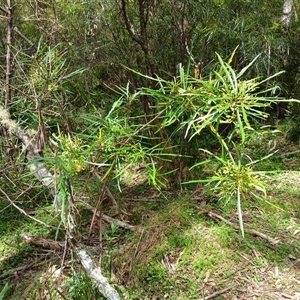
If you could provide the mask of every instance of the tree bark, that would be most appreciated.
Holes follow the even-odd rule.
[[[293,0],[284,0],[283,9],[283,13],[281,19],[281,21],[287,30],[288,26],[289,27],[291,21],[292,15],[293,4]]]
[[[12,46],[13,28],[13,9],[11,0],[7,0],[7,26],[6,51],[6,69],[5,90],[5,108],[7,109],[9,104],[11,103],[12,92],[11,91],[11,85],[12,65],[11,54],[12,50]]]
[[[82,246],[78,245],[80,246],[75,246],[75,249],[76,253],[80,260],[82,265],[84,268],[88,276],[92,279],[103,296],[110,300],[120,300],[120,297],[117,292],[109,283],[106,277],[103,276],[100,268],[95,266],[92,260],[85,249]]]

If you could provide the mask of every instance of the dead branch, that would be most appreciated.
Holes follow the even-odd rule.
[[[0,187],[0,192],[5,196],[9,203],[13,206],[20,212],[26,216],[34,221],[47,227],[51,227],[51,226],[47,224],[42,221],[35,218],[31,216],[18,206],[13,202],[7,194],[8,193],[5,193]]]
[[[14,33],[15,32],[25,41],[32,47],[35,49],[37,49],[37,48],[32,41],[27,38],[24,34],[20,32],[16,26],[14,26],[13,29]],[[0,11],[4,12],[7,16],[7,18],[9,18],[10,10],[5,8],[1,6],[0,7]],[[8,5],[9,7],[12,5]]]
[[[279,240],[275,239],[272,238],[258,231],[251,229],[244,228],[244,231],[252,235],[257,236],[268,241],[269,242],[273,245],[275,245],[279,243]],[[208,216],[217,221],[222,221],[227,224],[235,228],[235,230],[240,230],[239,226],[227,220],[223,217],[211,211],[208,211],[207,214]]]
[[[29,47],[35,48],[33,49],[37,50],[37,48],[32,41],[27,38],[22,32],[21,33],[15,25],[13,28],[14,32],[15,32],[25,41],[31,46]]]
[[[27,265],[25,265],[10,269],[6,271],[0,275],[0,279],[4,279],[4,278],[12,276],[19,272],[24,272],[29,269],[36,268],[45,264],[45,260],[44,257],[42,261],[38,263],[35,261],[34,261]]]
[[[281,21],[286,28],[288,28],[290,24],[292,18],[293,12],[293,0],[285,0],[283,6],[283,11],[281,19]]]
[[[105,187],[106,196],[107,195],[110,200],[111,200],[113,205],[115,206],[117,210],[119,210],[119,206],[113,195],[107,185]],[[101,179],[100,175],[96,172],[94,172],[94,173],[99,180],[101,180]]]
[[[40,153],[39,145],[36,142],[36,135],[31,136],[27,131],[17,125],[15,121],[11,119],[9,111],[0,106],[0,124],[6,128],[10,134],[16,135],[22,143],[23,151],[26,156],[28,164],[27,164],[31,172],[44,186],[48,188],[53,197],[57,196],[56,195],[55,182],[55,178],[49,171],[47,167],[43,162]]]
[[[102,214],[102,218],[105,222],[110,223],[115,223],[117,226],[134,231],[139,231],[139,228],[135,226],[131,225],[130,225],[127,223],[111,217],[106,215]]]
[[[65,247],[65,242],[61,242],[50,239],[46,239],[41,237],[36,237],[30,234],[24,233],[20,235],[25,241],[26,243],[31,244],[36,246],[41,247],[45,249],[49,249],[53,250],[62,251]]]
[[[203,298],[202,299],[202,300],[206,300],[213,299],[222,294],[223,294],[233,288],[231,287],[227,287],[227,288],[220,290],[214,293]]]
[[[109,198],[112,202],[114,206],[115,206],[118,211],[119,207],[119,206],[113,195],[107,185],[105,189],[106,191],[106,193]]]
[[[95,265],[91,258],[83,246],[74,246],[75,250],[81,262],[81,263],[85,270],[88,276],[93,280],[101,294],[105,296],[108,300],[120,300],[120,297],[118,293],[109,283],[106,277],[103,276],[100,268],[95,266]]]
[[[108,216],[104,214],[100,215],[100,212],[98,211],[92,206],[86,202],[82,200],[78,200],[79,202],[83,204],[86,209],[90,210],[98,217],[102,217],[103,220],[108,223],[114,223],[120,227],[126,229],[134,231],[139,231],[139,228],[136,226],[130,225],[127,223],[114,218]]]

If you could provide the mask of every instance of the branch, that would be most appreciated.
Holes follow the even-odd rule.
[[[38,49],[37,48],[32,41],[27,38],[24,34],[20,32],[16,26],[13,27],[13,31],[14,31],[24,40],[32,47],[34,47],[34,49]],[[9,10],[6,9],[0,6],[0,10],[6,14],[8,15],[8,19],[9,17],[9,12],[10,14]]]
[[[22,209],[14,203],[4,191],[0,188],[0,192],[4,195],[11,205],[14,206],[17,210],[23,214],[36,222],[41,224],[47,227],[51,227],[51,226],[33,217],[28,214]]]
[[[98,289],[101,293],[103,295],[109,300],[119,300],[120,298],[117,292],[109,283],[107,279],[103,276],[100,268],[95,266],[92,260],[83,245],[77,246],[72,245],[81,262],[81,263],[89,277],[94,281]],[[25,240],[26,243],[45,248],[46,249],[50,249],[57,250],[61,251],[65,247],[65,243],[33,236],[25,233],[20,236]]]
[[[53,197],[57,196],[56,195],[55,182],[55,178],[49,171],[46,165],[42,162],[42,158],[40,154],[40,148],[36,140],[36,136],[31,136],[27,131],[17,125],[15,121],[11,119],[9,112],[7,110],[0,106],[0,124],[6,128],[8,132],[17,136],[22,143],[23,151],[26,156],[29,168],[32,173],[43,185],[49,189]]]
[[[65,242],[56,241],[51,239],[47,239],[40,237],[36,237],[30,234],[24,233],[20,235],[25,241],[26,243],[30,244],[47,249],[62,251],[65,247]]]
[[[281,19],[281,21],[286,28],[288,28],[290,24],[292,16],[293,2],[293,0],[285,0],[284,3],[283,7],[283,11]]]
[[[147,33],[146,29],[147,25],[147,17],[145,17],[145,0],[139,0],[139,15],[140,29],[140,33],[142,38],[143,44],[143,46],[141,45],[145,53],[148,53],[147,40]]]
[[[101,294],[105,296],[108,300],[120,300],[120,297],[118,293],[109,283],[106,277],[103,276],[100,268],[95,266],[95,265],[91,258],[85,249],[81,246],[75,246],[75,251],[79,258],[88,276],[93,280]]]
[[[203,298],[202,300],[206,300],[213,299],[222,294],[223,294],[233,288],[231,287],[227,287],[227,288],[220,290],[214,293]]]
[[[276,239],[274,239],[262,233],[252,229],[249,229],[245,228],[244,231],[252,235],[257,236],[266,240],[272,244],[273,245],[275,245],[279,243],[280,242]],[[208,216],[217,221],[222,221],[227,224],[233,227],[237,230],[239,230],[239,226],[227,220],[221,216],[211,211],[208,211],[207,214]]]
[[[8,14],[8,10],[4,8],[1,6],[0,5],[0,10],[6,14]]]
[[[27,38],[24,34],[20,32],[16,26],[14,26],[13,30],[25,41],[32,47],[36,50],[37,50],[37,48],[33,42]]]
[[[78,200],[79,202],[83,204],[85,208],[92,211],[97,217],[101,217],[104,221],[111,224],[112,223],[114,223],[120,227],[123,228],[133,231],[139,231],[139,228],[135,226],[129,224],[125,222],[115,219],[104,214],[100,214],[100,212],[96,211],[96,209],[92,206],[86,202],[82,200]]]
[[[148,50],[145,44],[144,37],[143,37],[139,35],[135,34],[134,26],[133,25],[130,21],[127,14],[126,1],[127,0],[123,0],[121,1],[122,7],[122,12],[124,19],[126,28],[131,38],[140,45],[144,52],[147,53],[148,51]]]

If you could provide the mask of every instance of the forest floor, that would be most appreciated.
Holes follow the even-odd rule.
[[[297,151],[298,145],[285,146],[278,144],[279,154],[271,161],[265,162],[265,168],[282,169],[267,179],[267,201],[256,202],[250,201],[243,203],[243,216],[245,231],[245,238],[240,233],[236,203],[220,204],[215,197],[207,197],[206,188],[201,185],[181,191],[167,190],[162,194],[144,183],[142,174],[136,172],[131,183],[120,193],[111,189],[119,205],[119,210],[107,209],[105,213],[136,226],[136,230],[128,230],[109,223],[94,222],[90,237],[87,238],[91,222],[91,212],[82,212],[81,221],[83,236],[92,256],[100,262],[105,274],[120,293],[123,299],[217,299],[222,300],[241,299],[300,299],[300,173],[299,168],[300,156]],[[45,238],[49,241],[59,240],[64,241],[64,237],[57,230],[46,228],[23,215],[1,198],[0,205],[0,299],[102,299],[95,289],[90,289],[90,284],[73,253],[61,243],[57,248],[42,243],[38,246],[24,242],[24,233]],[[26,207],[26,212],[48,224],[55,224],[50,201],[43,205]],[[104,239],[99,238],[100,231]]]

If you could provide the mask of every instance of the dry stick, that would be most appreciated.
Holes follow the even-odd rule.
[[[97,214],[99,215],[97,216],[101,218],[101,214],[98,212],[99,208],[102,203],[104,199],[105,192],[105,188],[107,185],[111,172],[112,171],[110,171],[105,180],[102,187],[100,196],[97,202],[95,209],[93,209],[93,215],[89,229],[88,233],[88,237],[92,236],[91,235],[92,230],[94,222]]]
[[[64,249],[65,247],[65,242],[61,242],[50,239],[47,239],[39,237],[34,236],[30,234],[24,233],[20,235],[25,241],[26,243],[30,244],[47,249],[55,250],[60,251]]]
[[[44,265],[45,263],[44,259],[42,262],[36,263],[36,261],[33,262],[27,265],[22,266],[18,267],[8,270],[0,275],[0,279],[3,279],[10,276],[15,275],[14,273],[17,272],[22,271],[26,271],[27,269],[36,268],[39,266]]]
[[[102,219],[108,223],[114,223],[120,227],[134,231],[139,231],[139,228],[133,225],[129,225],[128,223],[115,219],[104,214],[101,215],[99,211],[98,211],[92,206],[86,202],[82,200],[78,200],[79,202],[83,204],[86,209],[93,211],[96,216],[98,217],[102,216]]]
[[[164,111],[162,111],[158,113],[155,117],[150,120],[140,128],[137,130],[128,138],[127,139],[123,144],[122,142],[122,146],[126,145],[132,137],[136,135],[142,130],[149,125],[154,121],[160,116],[161,116]]]
[[[35,221],[36,222],[41,224],[45,226],[51,228],[49,227],[54,227],[52,226],[51,226],[45,223],[44,222],[33,217],[28,214],[22,209],[14,203],[4,191],[0,188],[0,192],[4,195],[11,205],[13,206],[20,212],[29,218]]]
[[[107,195],[110,199],[112,202],[115,207],[116,205],[117,211],[119,208],[119,206],[117,202],[111,192],[107,185],[106,184],[105,190]],[[101,180],[101,176],[97,173],[96,172],[94,173],[99,180]]]
[[[106,188],[105,188],[107,196],[109,197],[112,202],[116,207],[118,210],[119,208],[119,206],[113,195],[107,185]]]
[[[141,232],[136,248],[135,252],[131,261],[130,264],[129,268],[129,272],[131,272],[137,256],[140,246],[142,238],[144,234],[145,228],[143,228],[143,230]]]
[[[32,47],[36,50],[37,50],[37,48],[32,41],[27,38],[24,34],[20,32],[16,26],[14,26],[13,30],[25,41]]]
[[[109,216],[102,214],[102,219],[108,223],[114,223],[120,227],[134,231],[139,231],[139,228],[133,225],[129,225],[128,223],[121,221],[117,219],[115,219]]]
[[[206,300],[213,299],[222,294],[223,294],[231,289],[232,289],[232,287],[228,287],[222,290],[220,290],[214,293],[203,298],[202,299],[202,300]]]
[[[27,38],[24,34],[20,32],[16,26],[14,26],[13,29],[18,35],[32,47],[36,50],[37,48],[32,41]],[[0,6],[0,10],[9,16],[9,10],[6,9]]]
[[[59,273],[59,277],[61,276],[63,268],[63,266],[65,262],[67,251],[68,245],[68,241],[67,236],[65,238],[64,247],[63,247],[64,249],[61,261],[61,265]]]
[[[245,228],[244,231],[255,236],[261,237],[269,242],[273,245],[275,245],[279,243],[280,242],[276,239],[274,239],[262,233],[252,229],[249,229]],[[213,212],[210,211],[206,214],[208,214],[208,216],[216,220],[220,220],[229,225],[233,227],[237,230],[239,230],[239,227],[233,223],[227,220],[221,216]]]

